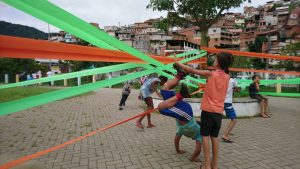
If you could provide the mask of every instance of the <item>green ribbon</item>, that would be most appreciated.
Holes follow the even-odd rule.
[[[164,66],[164,64],[129,46],[115,38],[109,35],[105,32],[101,30],[96,28],[77,17],[67,12],[53,4],[47,1],[41,0],[0,0],[14,7],[31,15],[66,31],[96,46],[101,48],[112,49],[118,49],[122,51],[126,52],[132,55],[158,67]],[[194,78],[188,76],[187,79],[192,80],[198,83],[202,82]],[[167,71],[174,72],[174,69],[168,67]]]
[[[157,70],[153,69],[151,70],[145,70],[137,73],[133,73],[122,76],[117,77],[115,78],[104,80],[93,83],[87,84],[80,86],[72,87],[61,90],[45,93],[39,95],[27,97],[26,98],[8,102],[2,103],[0,103],[0,116],[6,115],[9,114],[37,106],[59,100],[67,98],[88,92],[101,88],[108,86],[109,86],[133,79],[153,73]]]
[[[23,86],[30,85],[47,82],[61,80],[75,78],[79,77],[105,73],[117,71],[127,69],[135,68],[141,66],[149,68],[147,69],[151,69],[154,68],[149,65],[142,64],[128,63],[124,63],[126,64],[122,64],[92,69],[75,72],[64,74],[57,75],[49,77],[40,78],[40,79],[26,81],[15,83],[4,85],[0,85],[0,89]],[[203,54],[194,57],[188,58],[181,61],[179,62],[184,63],[185,63],[190,61],[201,57],[205,55]],[[178,55],[179,58],[192,54],[194,54],[199,51],[194,51],[188,52],[181,54]],[[170,78],[170,74],[165,74],[163,75],[168,75]],[[170,68],[172,64],[171,64],[167,67]],[[159,71],[161,70],[160,68]]]
[[[104,80],[98,82],[87,84],[80,86],[72,87],[56,91],[46,93],[17,100],[3,103],[0,103],[0,116],[9,114],[37,106],[59,100],[71,97],[88,92],[104,87],[109,86],[133,79],[153,73],[157,72],[157,71],[162,68],[153,68],[149,70],[145,70],[141,72],[129,74],[124,76],[120,76],[115,78]],[[101,72],[110,71],[107,69],[113,69],[115,70],[121,68],[119,67],[124,67],[124,64],[120,64],[122,65],[117,65],[99,68],[97,68],[97,72]],[[189,57],[188,59],[184,59],[180,61],[180,62],[184,63],[189,61],[190,59]],[[172,64],[169,64],[163,67],[163,68],[172,66]],[[203,56],[204,54],[200,55],[194,56],[194,58]],[[135,66],[136,64],[132,65],[128,63],[127,66]],[[62,76],[64,75],[59,75]]]

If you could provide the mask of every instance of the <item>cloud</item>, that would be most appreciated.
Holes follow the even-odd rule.
[[[149,2],[149,0],[83,0],[49,0],[53,3],[67,11],[84,20],[88,22],[95,22],[99,23],[101,27],[109,25],[119,25],[119,21],[121,25],[126,25],[144,21],[150,18],[157,18],[161,16],[165,17],[167,13],[165,12],[152,11],[152,9],[146,9],[146,6]],[[45,32],[49,31],[48,30],[48,24],[33,17],[27,14],[5,4],[0,1],[0,16],[1,20],[35,27]],[[249,5],[255,6],[263,4],[268,0],[252,0],[252,3]],[[231,9],[230,11],[239,12],[243,12],[243,6],[248,5],[248,3],[244,3],[240,8]],[[51,26],[51,31],[56,31],[60,29]]]

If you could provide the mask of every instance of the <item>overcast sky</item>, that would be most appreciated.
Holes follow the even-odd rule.
[[[161,12],[153,11],[150,9],[146,9],[146,6],[149,2],[149,0],[51,0],[49,1],[57,5],[67,11],[88,22],[95,22],[99,23],[101,28],[104,26],[113,25],[119,26],[119,21],[121,25],[130,24],[137,22],[141,22],[146,20],[150,18],[156,18],[161,16],[165,17],[167,12]],[[7,5],[0,1],[0,19],[5,21],[25,25],[32,26],[45,32],[48,31],[46,23],[35,18],[14,8]],[[236,12],[243,12],[243,7],[248,5],[255,6],[261,5],[270,0],[252,0],[252,3],[246,3],[242,4],[239,8],[232,9],[229,11]],[[60,29],[50,26],[50,31],[52,32]]]

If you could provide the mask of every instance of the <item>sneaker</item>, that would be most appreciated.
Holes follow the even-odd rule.
[[[177,72],[176,76],[180,78],[180,80],[185,78],[186,75],[187,77],[187,73],[179,66],[177,64],[173,64],[173,67]]]
[[[191,97],[188,89],[187,85],[186,85],[182,83],[181,86],[180,93],[182,96],[182,97],[186,98],[190,98]]]
[[[119,110],[123,110],[123,107],[119,107]]]

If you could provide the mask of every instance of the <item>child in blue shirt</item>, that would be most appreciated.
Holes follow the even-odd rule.
[[[190,158],[191,161],[197,161],[197,157],[198,157],[201,151],[201,146],[202,138],[200,134],[200,127],[199,123],[195,120],[193,116],[193,112],[192,108],[189,103],[183,101],[183,97],[184,98],[190,97],[187,86],[183,85],[182,84],[180,93],[175,93],[172,89],[178,85],[180,80],[184,78],[187,75],[176,65],[174,65],[174,68],[177,69],[177,74],[174,78],[170,80],[165,83],[162,90],[161,89],[161,94],[164,100],[158,105],[158,109],[161,114],[172,117],[176,118],[177,131],[175,138],[175,148],[177,153],[180,154],[185,153],[185,151],[179,148],[179,141],[183,135],[194,140],[195,140],[196,146],[195,150]]]

